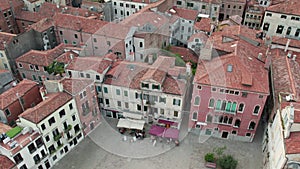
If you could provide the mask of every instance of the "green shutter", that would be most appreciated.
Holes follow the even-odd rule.
[[[231,108],[231,112],[236,112],[237,103],[235,102],[234,101]]]
[[[229,102],[227,102],[226,107],[226,111],[230,111],[231,105],[232,104],[229,100]]]
[[[221,109],[221,100],[218,100],[216,104],[216,109],[219,110]]]
[[[108,93],[108,91],[107,87],[104,87],[104,93]]]

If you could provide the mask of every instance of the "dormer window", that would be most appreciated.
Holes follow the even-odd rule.
[[[152,89],[160,90],[160,85],[153,84],[152,87]]]
[[[143,83],[141,84],[142,88],[145,88],[149,89],[149,84],[145,83]]]

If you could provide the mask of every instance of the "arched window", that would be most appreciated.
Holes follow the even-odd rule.
[[[251,121],[248,128],[250,130],[254,130],[254,129],[256,125],[257,124],[253,121]]]
[[[208,114],[206,118],[206,122],[212,123],[213,118],[212,115]]]
[[[223,121],[223,116],[220,116],[219,119],[219,123],[222,123]]]
[[[218,99],[216,105],[216,110],[220,110],[221,108],[221,101],[222,100]]]
[[[253,113],[254,114],[258,114],[260,109],[260,106],[258,105],[256,106],[255,107]]]
[[[192,120],[197,121],[198,119],[198,112],[193,112]]]
[[[226,104],[226,100],[223,100],[222,103],[221,110],[225,110]]]
[[[226,111],[230,112],[229,111],[231,110],[232,102],[230,101],[228,101],[226,105]]]
[[[238,109],[239,112],[243,112],[245,106],[244,103],[240,103]]]
[[[209,101],[209,107],[213,108],[214,106],[214,99],[212,97]]]
[[[198,96],[196,96],[194,100],[194,105],[199,105],[200,103],[200,97]]]
[[[236,127],[240,127],[241,120],[240,119],[236,119],[234,125]]]
[[[227,123],[228,122],[228,118],[229,117],[225,116],[223,122],[223,123]]]
[[[236,102],[233,102],[231,108],[230,112],[231,111],[232,112],[236,112],[237,104]]]
[[[230,117],[228,121],[228,124],[232,124],[233,118],[234,117]]]

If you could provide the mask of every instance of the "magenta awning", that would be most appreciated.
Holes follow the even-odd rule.
[[[177,129],[171,128],[167,128],[154,125],[152,125],[149,131],[149,134],[156,136],[163,137],[167,138],[178,139],[179,135],[179,130]]]
[[[173,126],[177,126],[179,124],[177,123],[172,121],[160,119],[159,118],[158,123],[168,124]]]
[[[175,139],[178,139],[179,135],[179,130],[177,129],[171,128],[169,128],[165,130],[163,137]]]
[[[157,125],[152,125],[149,131],[149,134],[157,136],[162,136],[165,129],[164,127],[156,126]]]

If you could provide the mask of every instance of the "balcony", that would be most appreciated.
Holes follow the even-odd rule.
[[[72,129],[72,125],[68,125],[67,128],[65,128],[64,132],[67,133]]]
[[[54,141],[58,141],[62,136],[60,133],[58,134],[53,137]]]

